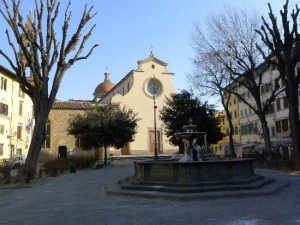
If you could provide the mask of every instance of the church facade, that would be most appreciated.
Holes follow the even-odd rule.
[[[96,104],[109,104],[113,102],[118,102],[134,111],[141,120],[138,123],[138,129],[135,137],[135,141],[128,143],[121,149],[116,149],[110,148],[108,152],[115,156],[120,155],[154,155],[155,145],[155,140],[158,154],[169,154],[178,151],[178,147],[170,145],[166,136],[163,130],[163,124],[159,117],[159,111],[163,106],[165,98],[176,91],[173,85],[174,74],[168,71],[166,63],[158,59],[151,53],[150,56],[144,60],[138,61],[138,68],[131,71],[126,75],[116,84],[110,81],[110,74],[107,68],[104,74],[104,80],[95,88],[93,101],[74,100],[64,101],[56,100],[50,113],[46,127],[46,140],[39,158],[42,159],[52,157],[64,157],[74,152],[75,155],[79,154],[88,153],[94,155],[94,151],[84,152],[81,147],[79,139],[72,135],[68,134],[67,129],[69,119],[76,115],[84,113]],[[99,157],[103,159],[103,151],[100,151]],[[154,112],[156,117],[154,122]],[[154,103],[154,95],[155,97],[155,106]],[[156,127],[153,123],[156,122]],[[155,129],[156,131],[156,139],[155,136]]]
[[[153,155],[155,150],[155,144],[159,155],[160,154],[168,154],[176,152],[178,148],[170,144],[163,130],[163,123],[159,118],[159,110],[163,107],[166,96],[167,98],[171,93],[175,93],[175,89],[173,85],[174,74],[168,71],[167,64],[154,56],[152,52],[151,52],[150,56],[144,60],[138,61],[138,69],[132,70],[126,75],[115,85],[110,82],[108,69],[105,74],[105,80],[95,88],[94,99],[97,103],[104,104],[109,104],[113,102],[118,102],[135,111],[141,119],[138,123],[138,128],[137,133],[135,136],[135,141],[127,144],[121,149],[110,149],[110,153],[118,155]]]

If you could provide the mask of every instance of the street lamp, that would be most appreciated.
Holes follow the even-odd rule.
[[[158,158],[157,144],[156,135],[156,113],[157,105],[156,107],[155,97],[156,91],[155,92],[154,96],[153,94],[154,108],[154,159],[157,160]],[[156,88],[154,89],[156,90]]]

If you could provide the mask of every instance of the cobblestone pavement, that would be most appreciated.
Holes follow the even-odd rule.
[[[292,175],[290,173],[264,170],[258,170],[257,173],[281,180],[287,181],[291,184],[278,193],[266,196],[237,198],[208,199],[184,202],[138,198],[104,195],[104,184],[114,184],[119,180],[133,174],[134,170],[132,162],[128,160],[121,160],[100,169],[91,169],[79,171],[75,174],[67,174],[54,178],[45,178],[40,182],[33,184],[31,188],[0,190],[0,224],[27,225],[87,225],[91,224],[112,225],[200,225],[300,225],[300,174]]]

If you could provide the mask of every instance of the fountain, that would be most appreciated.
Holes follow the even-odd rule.
[[[247,193],[251,194],[251,190],[255,190],[254,193],[260,193],[265,186],[274,182],[274,179],[270,179],[254,173],[253,164],[254,159],[247,158],[241,159],[231,159],[201,158],[194,146],[194,141],[198,138],[204,136],[204,143],[206,149],[206,132],[195,132],[196,126],[191,124],[183,127],[185,131],[175,135],[185,141],[185,151],[183,155],[180,159],[176,159],[138,160],[134,161],[135,171],[134,175],[118,182],[116,186],[105,188],[106,194],[124,195],[128,196],[132,195],[152,198],[155,197],[160,198],[188,200],[211,196],[216,197],[220,197],[240,195]],[[273,189],[269,188],[268,190],[274,191],[280,188],[275,185]]]
[[[184,142],[184,156],[178,161],[180,162],[201,161],[201,159],[199,156],[199,154],[194,145],[194,141],[200,137],[203,136],[204,138],[204,144],[206,152],[207,150],[207,145],[206,136],[206,132],[196,132],[195,130],[197,126],[195,125],[189,124],[191,125],[187,125],[183,126],[183,128],[184,132],[178,133],[175,134],[176,137],[183,140]]]

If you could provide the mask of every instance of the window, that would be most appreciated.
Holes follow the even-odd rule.
[[[277,133],[281,132],[285,132],[288,131],[289,128],[288,123],[288,119],[282,119],[284,120],[276,121],[276,129]]]
[[[240,113],[242,119],[243,117],[243,110],[240,110]]]
[[[4,125],[2,124],[0,124],[0,134],[2,134],[3,136],[4,132]]]
[[[237,112],[238,111],[234,110],[234,115],[236,119],[237,117]]]
[[[45,141],[43,145],[43,148],[50,148],[51,144],[50,146],[50,138],[51,128],[50,121],[47,121],[45,129],[45,133],[46,137]]]
[[[0,143],[0,156],[3,156],[3,150],[4,144]]]
[[[0,114],[6,115],[7,117],[8,113],[8,105],[3,103],[0,103]]]
[[[125,89],[126,88],[122,87],[122,94],[125,95]]]
[[[269,83],[265,84],[266,93],[267,92],[272,90],[272,83]]]
[[[284,132],[288,131],[288,119],[284,119],[283,121],[282,119],[282,131]]]
[[[248,115],[247,108],[244,109],[245,115],[246,118]]]
[[[127,86],[127,92],[129,92],[130,87],[130,83],[128,81]]]
[[[275,137],[275,126],[271,126],[271,137]]]
[[[276,99],[276,105],[277,111],[281,110],[281,104],[279,103],[281,103],[280,99]]]
[[[23,102],[19,102],[19,115],[22,116],[23,114]]]
[[[236,125],[234,128],[234,134],[236,134],[237,136],[238,132],[238,127]]]
[[[278,133],[282,131],[281,126],[281,121],[276,121],[276,132]]]
[[[6,91],[7,89],[7,79],[3,77],[1,77],[1,81],[0,88],[1,89]]]
[[[17,130],[17,139],[22,139],[22,125],[18,125]]]
[[[251,123],[247,124],[241,125],[241,134],[244,135],[248,135],[254,133],[256,133],[258,129],[257,128],[257,123]]]

